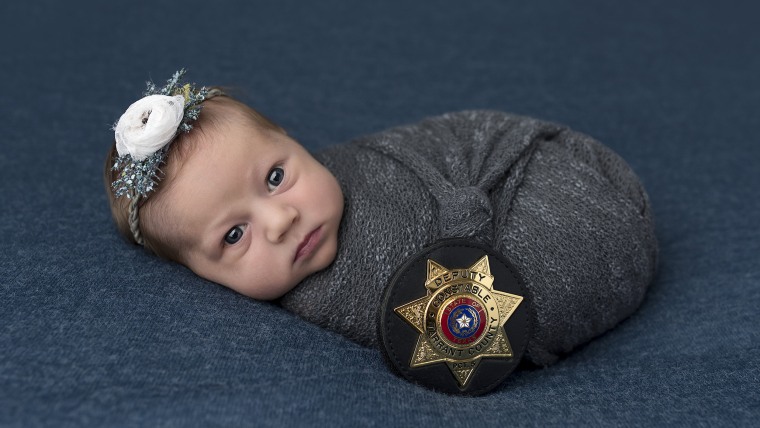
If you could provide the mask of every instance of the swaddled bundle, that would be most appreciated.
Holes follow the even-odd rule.
[[[340,333],[364,345],[378,347],[377,318],[383,290],[396,269],[423,248],[444,238],[466,238],[491,246],[513,263],[522,276],[531,306],[533,331],[524,356],[540,366],[554,362],[561,355],[611,328],[638,308],[656,268],[657,246],[648,198],[638,178],[620,157],[594,139],[556,124],[494,111],[465,111],[427,119],[417,124],[400,127],[326,149],[314,156],[337,177],[346,199],[339,234],[339,249],[333,265],[307,278],[281,299],[282,306],[308,320]]]

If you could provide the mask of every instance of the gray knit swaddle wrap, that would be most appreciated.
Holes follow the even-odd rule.
[[[339,251],[332,266],[307,278],[281,300],[282,306],[302,317],[368,346],[378,346],[377,319],[382,292],[396,269],[414,253],[442,238],[462,237],[477,240],[498,250],[518,268],[524,280],[532,307],[533,333],[525,354],[530,361],[542,365],[553,363],[560,355],[610,329],[637,309],[656,270],[657,247],[648,199],[637,177],[619,156],[590,137],[549,122],[492,111],[466,111],[427,119],[417,124],[399,127],[324,150],[314,156],[337,177],[345,196],[345,209],[339,232]]]

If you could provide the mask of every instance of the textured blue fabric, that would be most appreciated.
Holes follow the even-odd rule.
[[[0,426],[276,426],[280,425],[391,426],[500,423],[523,425],[750,425],[760,417],[760,334],[757,326],[760,319],[760,140],[760,35],[758,3],[700,2],[513,1],[253,2],[77,2],[7,0],[0,3],[0,357]],[[448,111],[481,108],[503,110],[559,122],[598,138],[624,157],[642,179],[652,201],[660,246],[660,270],[640,310],[617,328],[545,369],[523,368],[492,394],[475,398],[450,397],[412,385],[391,373],[378,353],[301,320],[274,305],[252,301],[127,246],[115,233],[107,209],[99,171],[111,137],[109,127],[142,90],[144,79],[162,80],[181,65],[197,83],[229,85],[312,149]]]

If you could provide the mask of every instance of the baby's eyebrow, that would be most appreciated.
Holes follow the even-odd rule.
[[[204,253],[213,255],[217,258],[221,257],[223,250],[223,244],[225,235],[233,225],[232,224],[232,216],[228,210],[227,213],[216,215],[213,218],[202,230],[198,238],[200,242],[199,245],[203,250]]]
[[[208,206],[211,204],[194,198],[186,204],[181,204],[180,210],[189,213],[183,216],[178,216],[172,223],[177,234],[186,248],[185,253],[201,252],[205,257],[217,252],[216,250],[222,248],[218,245],[224,237],[215,238],[216,233],[211,229],[212,223],[221,216],[218,209],[206,218],[199,212],[201,207]],[[186,220],[181,222],[179,218]]]
[[[241,212],[239,208],[230,208],[227,204],[216,209],[205,224],[198,227],[197,239],[199,248],[212,259],[219,259],[223,254],[224,246],[223,244],[226,233],[233,227],[240,224],[240,219],[246,215]]]
[[[223,237],[216,238],[215,233],[204,233],[200,235],[207,235],[205,236],[198,236],[197,240],[197,244],[192,247],[201,253],[202,253],[205,258],[214,261],[221,258],[223,250],[221,243],[223,242]]]

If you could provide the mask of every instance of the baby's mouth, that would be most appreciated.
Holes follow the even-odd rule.
[[[294,258],[294,262],[295,262],[310,255],[315,249],[320,241],[321,235],[322,227],[320,226],[308,234],[298,246]]]

